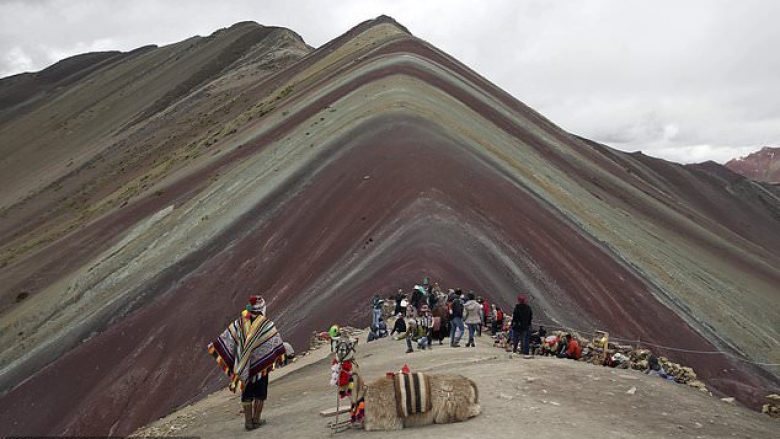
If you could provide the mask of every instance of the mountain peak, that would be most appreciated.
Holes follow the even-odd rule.
[[[764,146],[759,150],[742,157],[733,159],[724,164],[725,166],[735,172],[754,180],[772,183],[776,183],[780,182],[780,147]]]

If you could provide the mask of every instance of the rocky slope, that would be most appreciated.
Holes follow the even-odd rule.
[[[739,174],[754,180],[772,183],[780,183],[780,147],[770,147],[766,146],[760,150],[743,157],[730,160],[724,166]]]
[[[84,58],[62,71],[63,87],[19,76],[0,80],[0,118],[0,343],[0,429],[14,434],[123,434],[217,388],[220,375],[203,349],[243,306],[248,293],[262,291],[284,336],[300,346],[312,329],[325,327],[335,319],[365,324],[367,299],[376,291],[389,292],[427,276],[479,292],[508,307],[519,289],[530,293],[539,318],[570,327],[607,330],[617,336],[677,348],[668,355],[695,368],[710,387],[755,407],[778,386],[777,369],[750,363],[779,363],[780,193],[714,164],[685,166],[635,154],[628,154],[570,135],[454,59],[414,36],[389,17],[379,17],[314,50],[289,30],[246,23],[169,46]],[[28,81],[30,91],[10,93],[5,81]]]

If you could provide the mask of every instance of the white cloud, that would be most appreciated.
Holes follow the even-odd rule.
[[[95,40],[86,42],[80,41],[65,48],[59,47],[49,47],[43,48],[43,51],[50,64],[54,63],[65,58],[84,53],[102,51],[116,50],[118,45],[112,38],[102,38]]]
[[[259,2],[254,0],[165,2],[153,1],[38,0],[0,2],[0,75],[43,68],[57,58],[91,50],[128,50],[147,44],[167,44],[246,20],[292,28],[313,46],[321,45],[359,22],[384,13],[392,16],[416,34],[457,58],[569,131],[626,150],[637,150],[673,160],[726,159],[762,145],[780,145],[780,107],[775,100],[780,93],[780,28],[775,22],[780,13],[780,2],[772,0],[704,0],[639,2],[619,0],[598,0],[569,2],[498,0],[487,3],[474,1],[346,0],[331,5],[316,1]]]
[[[32,58],[28,55],[25,52],[21,47],[17,46],[10,49],[7,53],[2,56],[2,62],[0,65],[0,77],[2,77],[21,72],[30,70],[34,68],[34,64]]]
[[[681,145],[665,147],[659,147],[654,150],[656,154],[669,160],[681,163],[697,163],[710,160],[722,163],[731,159],[744,156],[757,149],[752,147],[737,147],[721,145],[713,145],[704,144],[700,145]]]

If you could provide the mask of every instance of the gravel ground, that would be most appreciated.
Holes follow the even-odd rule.
[[[779,422],[766,416],[704,394],[694,389],[628,370],[615,370],[568,360],[540,357],[525,359],[492,347],[492,340],[486,336],[479,339],[476,348],[454,348],[434,346],[433,350],[404,354],[404,342],[387,339],[359,345],[358,357],[361,373],[370,381],[380,377],[387,371],[399,370],[406,362],[413,371],[460,373],[475,380],[479,386],[482,415],[464,423],[432,426],[405,430],[405,439],[430,437],[471,438],[478,434],[493,438],[525,436],[537,439],[569,437],[586,438],[764,438],[777,437]],[[328,386],[329,368],[328,349],[322,349],[273,374],[264,416],[268,424],[254,431],[245,432],[238,396],[222,390],[138,431],[136,435],[195,436],[206,438],[297,437],[329,437],[330,433],[326,426],[327,419],[319,416],[319,412],[335,406],[335,390]],[[374,439],[397,437],[397,432],[365,432],[358,430],[349,430],[339,434],[344,437],[371,435]]]

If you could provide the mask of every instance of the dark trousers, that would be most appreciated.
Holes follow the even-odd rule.
[[[518,345],[522,339],[522,354],[527,355],[529,354],[530,332],[530,328],[524,329],[513,328],[512,333],[512,340],[513,352],[518,353]]]

